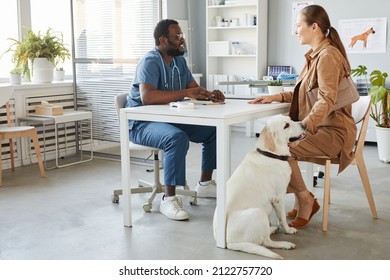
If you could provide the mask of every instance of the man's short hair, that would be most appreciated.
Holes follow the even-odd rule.
[[[155,26],[154,33],[155,45],[158,46],[160,45],[159,39],[161,36],[165,36],[169,35],[169,27],[171,24],[175,24],[178,25],[178,22],[172,19],[164,19],[157,23],[156,28]]]

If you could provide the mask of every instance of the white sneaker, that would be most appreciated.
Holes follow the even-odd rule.
[[[174,220],[185,220],[189,219],[189,215],[188,214],[182,207],[182,202],[181,198],[176,196],[166,197],[165,198],[165,194],[162,198],[159,209],[159,211],[167,217]]]
[[[197,197],[210,198],[216,198],[216,184],[214,180],[212,180],[205,186],[201,185],[199,181],[196,186]]]

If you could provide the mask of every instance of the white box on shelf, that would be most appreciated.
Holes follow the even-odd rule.
[[[230,42],[228,41],[212,41],[208,43],[209,49],[209,56],[218,56],[229,55],[230,53],[229,51],[230,47]]]

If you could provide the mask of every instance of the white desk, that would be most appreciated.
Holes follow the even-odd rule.
[[[92,112],[88,111],[64,111],[63,115],[53,116],[48,116],[32,114],[25,117],[21,117],[17,120],[20,122],[27,122],[32,123],[37,122],[43,124],[44,150],[44,163],[46,169],[53,169],[47,167],[46,162],[45,126],[49,124],[54,124],[55,132],[55,147],[56,153],[55,158],[56,166],[55,167],[59,168],[68,166],[89,161],[93,159],[92,118]],[[90,137],[89,141],[90,147],[90,155],[87,159],[83,159],[83,138],[82,134],[84,129],[80,129],[80,141],[79,145],[80,149],[80,160],[65,164],[59,165],[59,147],[58,126],[62,123],[65,127],[65,149],[67,148],[66,135],[66,123],[73,122],[82,122],[85,121],[89,121]]]
[[[225,185],[231,174],[230,159],[230,125],[242,122],[288,112],[290,104],[284,103],[262,104],[248,104],[246,100],[226,100],[226,104],[222,105],[195,105],[195,109],[182,109],[170,108],[169,105],[159,105],[143,106],[131,108],[124,108],[120,110],[121,159],[124,219],[124,226],[132,227],[131,203],[130,170],[130,152],[128,147],[129,137],[128,119],[137,120],[152,121],[172,123],[181,123],[198,125],[215,126],[217,131],[217,174],[216,178],[217,186],[217,247],[226,248],[225,225],[226,221],[225,212]]]

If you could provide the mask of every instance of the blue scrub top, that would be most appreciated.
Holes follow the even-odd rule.
[[[171,66],[165,63],[157,49],[153,49],[146,54],[140,61],[137,66],[133,82],[127,100],[126,107],[134,107],[143,105],[140,97],[139,84],[146,83],[152,85],[157,89],[167,91],[179,90],[187,88],[187,85],[194,80],[194,79],[187,65],[184,57],[180,56],[176,56],[171,63]]]

